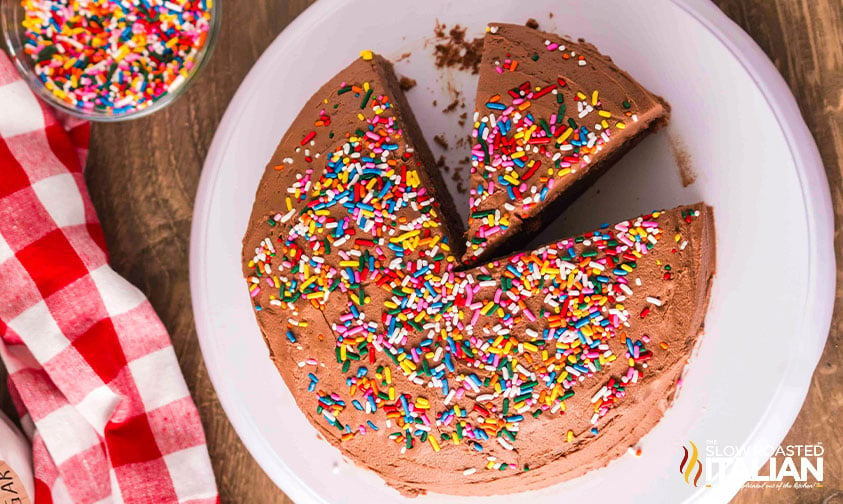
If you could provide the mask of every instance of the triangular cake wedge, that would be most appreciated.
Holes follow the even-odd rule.
[[[321,313],[341,296],[356,300],[363,290],[347,291],[350,281],[365,283],[371,273],[369,268],[401,268],[406,262],[445,259],[442,264],[455,264],[462,248],[463,227],[429,149],[405,99],[390,63],[378,55],[357,59],[318,90],[306,104],[290,126],[265,169],[257,191],[242,250],[243,269],[257,317],[272,358],[303,410],[313,410],[317,401],[307,392],[309,368],[296,366],[311,347],[322,344],[335,348],[334,336]]]
[[[522,25],[492,24],[487,27],[480,67],[472,140],[469,220],[464,263],[471,264],[518,249],[586,189],[624,153],[650,132],[667,122],[670,108],[662,99],[647,90],[590,44],[572,41]]]

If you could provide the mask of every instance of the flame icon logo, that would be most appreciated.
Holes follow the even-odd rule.
[[[692,450],[689,452],[688,448],[683,446],[684,454],[683,458],[679,466],[680,470],[680,474],[682,474],[686,483],[691,484],[690,478],[696,467],[696,474],[693,480],[693,485],[696,487],[702,474],[702,465],[698,457],[698,450],[696,445],[691,441],[689,441]]]

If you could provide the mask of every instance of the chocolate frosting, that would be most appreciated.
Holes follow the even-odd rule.
[[[356,463],[369,468],[405,494],[432,492],[477,495],[517,492],[547,486],[600,467],[627,450],[660,419],[672,399],[678,379],[702,327],[714,265],[714,229],[711,209],[703,204],[654,213],[462,271],[458,265],[460,228],[452,203],[388,62],[376,56],[357,60],[315,93],[282,139],[261,180],[243,246],[243,270],[270,355],[303,412],[323,437]]]

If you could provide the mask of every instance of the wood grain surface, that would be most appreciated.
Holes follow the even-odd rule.
[[[202,165],[217,125],[228,103],[252,64],[280,31],[312,2],[304,0],[225,0],[223,7],[223,20],[215,53],[199,79],[182,98],[170,107],[145,119],[119,124],[97,124],[93,129],[86,179],[107,239],[114,268],[145,292],[171,334],[183,372],[201,414],[223,502],[275,503],[292,502],[271,482],[242,445],[223,412],[208,377],[197,342],[190,302],[188,267],[189,234],[194,198]],[[798,444],[822,442],[825,448],[825,486],[811,490],[741,490],[733,503],[843,503],[843,358],[843,234],[840,227],[843,220],[843,1],[834,0],[715,0],[725,13],[752,36],[773,61],[790,86],[819,147],[829,179],[836,218],[835,242],[838,266],[836,304],[829,338],[803,409],[784,442]],[[4,386],[0,390],[0,407],[8,413],[13,411]],[[0,368],[0,383],[6,379]]]

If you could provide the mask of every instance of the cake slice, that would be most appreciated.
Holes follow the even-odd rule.
[[[363,287],[377,271],[402,269],[408,262],[417,265],[433,264],[437,270],[457,263],[462,248],[463,226],[418,125],[407,104],[390,63],[378,55],[366,54],[338,73],[308,100],[281,140],[267,165],[257,190],[251,215],[243,241],[242,265],[257,319],[273,360],[298,401],[312,400],[311,394],[299,394],[310,387],[307,369],[296,365],[312,348],[327,344],[332,351],[337,345],[323,312],[346,306],[346,302],[365,303]]]
[[[476,100],[470,183],[470,209],[464,262],[469,265],[519,248],[587,188],[617,159],[646,135],[667,122],[670,108],[661,98],[649,92],[593,46],[583,42],[577,43],[521,25],[490,24],[485,37]]]

